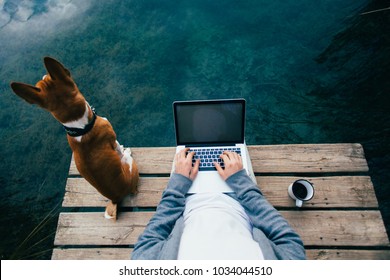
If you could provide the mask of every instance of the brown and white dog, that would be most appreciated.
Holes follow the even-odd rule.
[[[80,174],[104,196],[111,200],[106,207],[105,217],[109,219],[117,219],[117,204],[127,195],[137,193],[137,185],[139,177],[137,166],[131,155],[130,149],[124,149],[116,140],[116,135],[111,125],[107,119],[97,116],[77,87],[68,70],[53,58],[45,57],[44,63],[48,73],[34,86],[22,83],[12,82],[11,87],[15,93],[29,103],[37,105],[49,111],[65,128],[68,133],[67,138],[74,155],[75,162]]]

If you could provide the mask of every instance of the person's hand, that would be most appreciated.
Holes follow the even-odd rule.
[[[175,157],[175,172],[184,176],[187,177],[193,181],[196,177],[198,173],[199,169],[200,160],[198,158],[196,161],[193,167],[192,164],[192,159],[195,153],[196,152],[191,152],[187,154],[189,148],[186,148],[177,153]]]
[[[224,180],[225,180],[230,176],[239,171],[243,169],[243,167],[242,160],[240,155],[234,152],[230,152],[224,151],[220,157],[224,161],[225,169],[221,169],[223,168],[216,162],[214,162],[214,166],[215,166],[219,174],[222,178]]]

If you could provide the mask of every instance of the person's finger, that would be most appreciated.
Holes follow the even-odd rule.
[[[234,152],[226,152],[226,155],[227,153],[229,159],[232,163],[235,162],[241,162],[241,157],[238,153]]]
[[[236,161],[241,161],[241,157],[238,153],[234,152],[232,156],[233,156]]]
[[[189,153],[188,152],[187,159],[192,160],[193,156],[194,158],[195,152],[193,151]]]
[[[220,158],[226,163],[226,162],[230,160],[229,155],[228,157],[227,153],[223,152],[225,153],[221,154]]]
[[[217,170],[217,171],[222,178],[224,179],[225,175],[224,171],[220,165],[219,163],[215,162],[213,162],[214,165]]]
[[[196,159],[195,163],[193,168],[199,170],[200,163],[200,159]]]
[[[189,148],[184,148],[186,149],[181,150],[180,156],[183,158],[186,158],[186,155],[189,150]]]
[[[191,171],[190,178],[192,180],[194,180],[196,177],[199,171],[200,159],[197,159],[194,165],[194,166]]]
[[[177,160],[180,160],[178,159],[182,158],[183,150],[179,151],[176,155]]]

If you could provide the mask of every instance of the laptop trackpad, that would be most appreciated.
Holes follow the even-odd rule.
[[[214,192],[223,193],[230,192],[234,192],[220,176],[217,171],[201,171],[203,172],[199,172],[196,178],[188,192],[189,193],[199,193]]]

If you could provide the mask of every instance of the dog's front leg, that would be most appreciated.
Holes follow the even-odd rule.
[[[121,161],[122,163],[126,163],[129,165],[129,169],[131,173],[132,171],[133,161],[133,157],[131,155],[131,149],[129,148],[127,148],[123,150],[123,158],[122,156]]]
[[[120,157],[122,163],[126,163],[130,166],[129,170],[132,171],[133,159],[133,158],[131,155],[131,149],[129,148],[124,148],[123,145],[119,145],[121,144],[117,141],[116,140],[116,145],[117,145],[115,149]]]
[[[122,160],[122,158],[124,155],[124,150],[125,150],[122,144],[121,146],[120,144],[116,139],[116,145],[115,149],[120,157]]]

